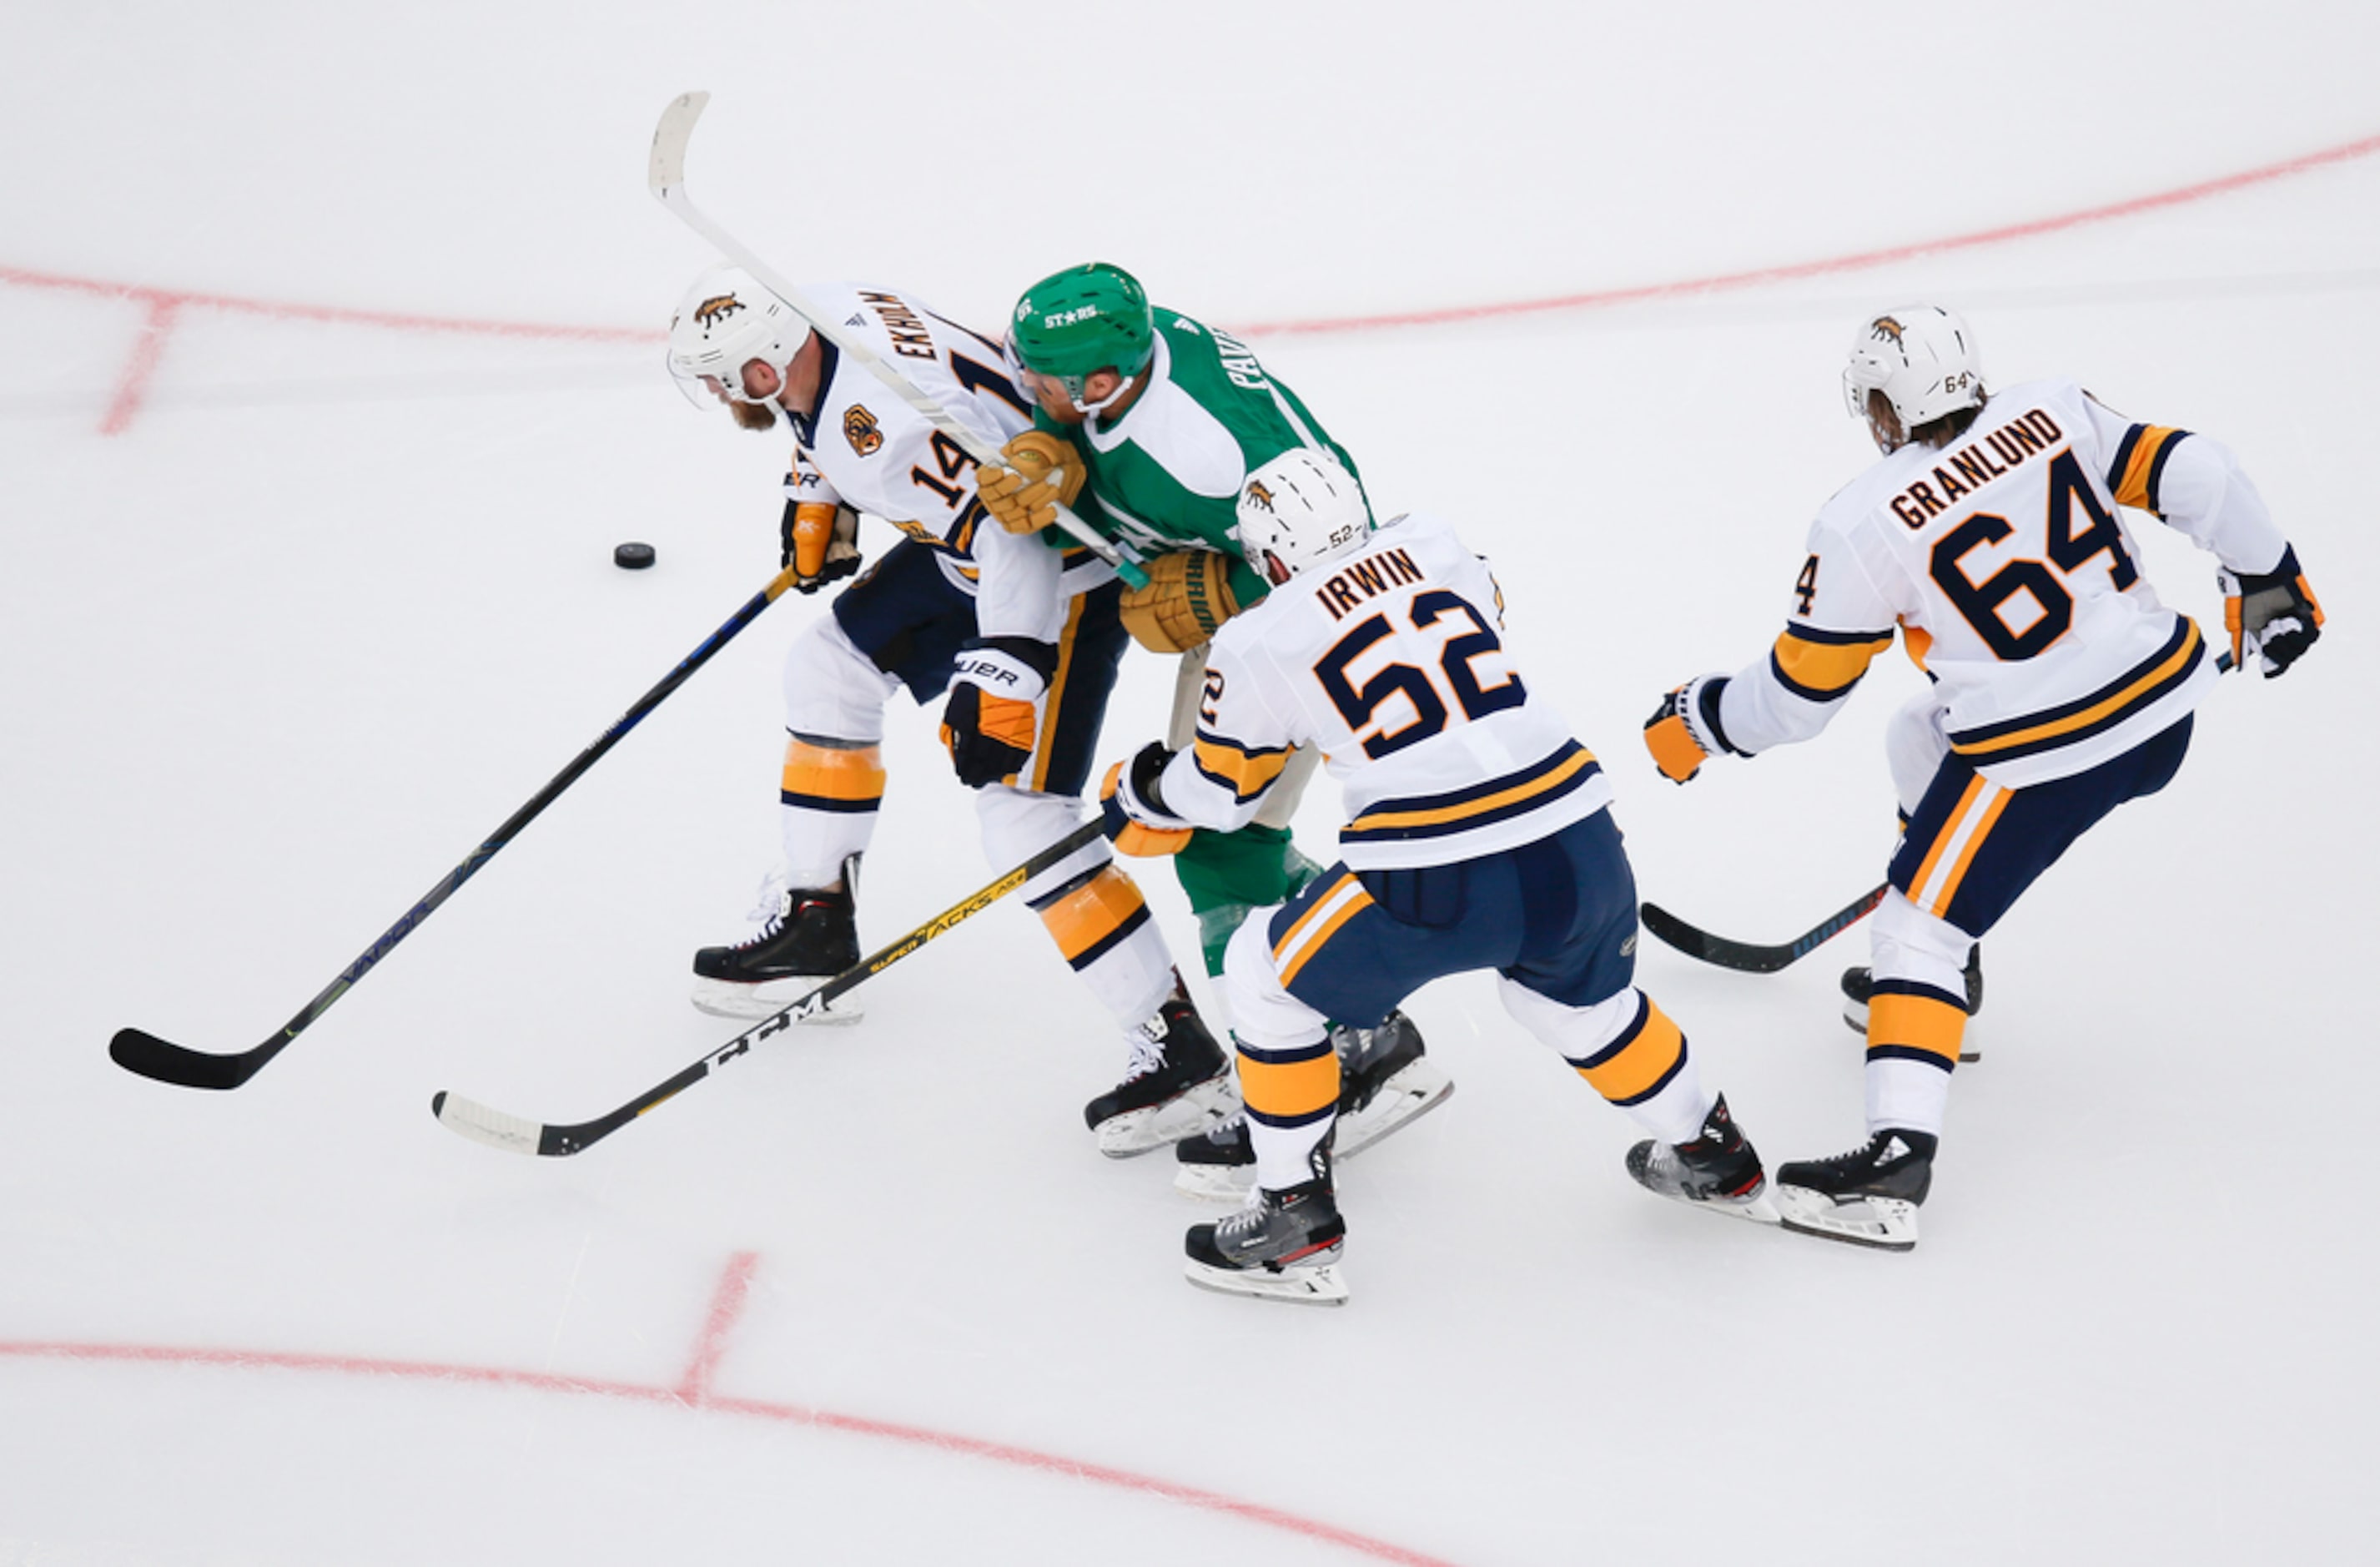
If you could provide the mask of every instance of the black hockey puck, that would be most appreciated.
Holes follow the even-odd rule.
[[[614,565],[625,569],[640,570],[650,567],[656,562],[656,553],[651,545],[638,541],[628,541],[616,546],[613,554]]]

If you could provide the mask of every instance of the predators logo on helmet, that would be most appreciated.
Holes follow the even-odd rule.
[[[1246,487],[1245,492],[1245,504],[1259,506],[1269,511],[1275,509],[1273,498],[1269,489],[1260,481],[1251,481]]]
[[[1889,316],[1878,318],[1872,322],[1871,331],[1878,341],[1888,341],[1897,346],[1902,344],[1903,329],[1899,322]]]
[[[733,293],[706,298],[694,311],[695,322],[705,330],[713,328],[731,316],[747,309]]]
[[[843,421],[843,431],[853,449],[861,457],[871,456],[882,445],[883,439],[875,416],[862,406],[854,405],[847,411]]]

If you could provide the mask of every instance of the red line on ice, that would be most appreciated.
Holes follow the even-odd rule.
[[[1999,244],[2193,202],[2380,152],[2380,134],[2254,168],[2143,196],[1975,232],[1805,261],[1694,278],[1527,299],[1348,317],[1294,319],[1236,327],[1244,335],[1315,334],[1454,323],[1703,295],[1853,271],[1930,254]],[[588,341],[652,342],[661,335],[649,330],[477,320],[187,292],[0,266],[0,284],[70,290],[145,302],[151,311],[101,429],[106,434],[121,433],[138,414],[177,310],[193,306],[288,319],[417,331]]]
[[[722,1274],[686,1371],[674,1387],[498,1367],[295,1352],[31,1341],[0,1341],[0,1357],[206,1367],[237,1370],[268,1369],[359,1377],[458,1382],[668,1405],[868,1438],[1139,1493],[1346,1549],[1362,1556],[1407,1567],[1452,1567],[1446,1561],[1342,1528],[1209,1490],[1009,1444],[795,1404],[714,1396],[710,1383],[748,1297],[759,1257],[753,1252],[732,1255]]]

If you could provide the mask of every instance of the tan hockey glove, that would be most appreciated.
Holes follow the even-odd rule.
[[[856,542],[857,515],[852,508],[827,502],[788,502],[782,527],[782,565],[796,570],[795,590],[807,594],[813,593],[829,582],[856,574],[862,559]]]
[[[1071,506],[1082,489],[1087,471],[1075,446],[1056,435],[1036,429],[1012,438],[1002,450],[1007,468],[985,468],[978,474],[978,494],[988,511],[1011,533],[1032,533],[1053,525],[1059,505]]]
[[[1207,551],[1179,551],[1159,556],[1145,564],[1150,580],[1146,587],[1126,589],[1119,602],[1120,619],[1139,645],[1158,653],[1178,653],[1202,646],[1240,608],[1229,586],[1231,557]]]

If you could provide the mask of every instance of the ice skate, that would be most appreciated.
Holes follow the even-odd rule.
[[[1918,1240],[1916,1211],[1930,1189],[1931,1163],[1938,1143],[1935,1136],[1912,1130],[1887,1128],[1875,1132],[1862,1147],[1826,1160],[1789,1162],[1778,1171],[1774,1197],[1782,1227],[1796,1233],[1895,1251],[1912,1250]]]
[[[1863,966],[1846,969],[1841,978],[1841,988],[1846,998],[1843,1014],[1846,1024],[1864,1037],[1867,1028],[1872,982],[1870,967]],[[1980,943],[1972,948],[1964,972],[1967,1014],[1971,1019],[1979,1014],[1984,993],[1984,981],[1980,963]],[[1971,1030],[1962,1039],[1960,1060],[1962,1063],[1977,1062],[1981,1055]]]
[[[1254,1187],[1242,1209],[1219,1221],[1191,1226],[1185,1237],[1185,1276],[1196,1287],[1297,1304],[1341,1306],[1349,1296],[1337,1267],[1343,1249],[1344,1225],[1336,1207],[1327,1140],[1310,1158],[1315,1178],[1278,1192]]]
[[[1086,1122],[1097,1135],[1100,1151],[1111,1158],[1131,1157],[1203,1133],[1238,1111],[1240,1099],[1232,1061],[1216,1042],[1185,993],[1178,989],[1155,1016],[1130,1034],[1131,1054],[1123,1081],[1086,1106]]]
[[[703,948],[694,956],[693,1004],[708,1014],[734,1018],[766,1018],[859,962],[855,896],[857,856],[845,860],[843,890],[791,889],[773,872],[763,883],[759,903],[749,917],[757,929],[738,945]],[[844,998],[801,1021],[813,1025],[845,1025],[858,1021],[863,1013],[855,999]]]
[[[1690,1142],[1672,1145],[1652,1140],[1638,1142],[1626,1155],[1626,1167],[1631,1176],[1651,1192],[1701,1208],[1760,1222],[1778,1222],[1779,1216],[1756,1152],[1735,1125],[1722,1095],[1707,1114],[1698,1136]]]
[[[1334,1136],[1338,1159],[1350,1158],[1446,1100],[1454,1089],[1450,1077],[1425,1058],[1422,1036],[1402,1010],[1392,1012],[1378,1028],[1334,1027],[1330,1038],[1341,1060],[1342,1088]],[[1187,1197],[1234,1203],[1243,1200],[1254,1177],[1254,1156],[1244,1116],[1236,1116],[1176,1145],[1176,1188]]]

